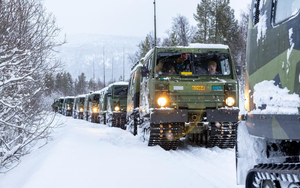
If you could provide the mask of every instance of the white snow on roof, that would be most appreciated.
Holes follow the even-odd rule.
[[[108,87],[115,85],[128,85],[128,82],[124,82],[123,81],[119,82],[115,82],[109,85]]]
[[[202,48],[217,49],[229,49],[228,45],[218,44],[211,44],[195,43],[191,43],[190,45],[185,48]]]

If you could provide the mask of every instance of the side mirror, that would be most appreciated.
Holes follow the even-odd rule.
[[[148,77],[149,75],[149,71],[144,65],[141,69],[141,73],[142,77]]]
[[[235,67],[237,75],[240,76],[242,71],[241,66],[237,65]]]

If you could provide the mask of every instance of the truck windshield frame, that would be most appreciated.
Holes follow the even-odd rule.
[[[192,77],[199,76],[228,76],[232,74],[231,61],[230,55],[227,53],[210,52],[200,53],[181,53],[175,52],[177,53],[167,52],[161,52],[157,54],[157,60],[155,66],[155,73],[156,77],[161,76],[159,75],[166,76],[194,76]],[[210,66],[215,66],[215,68],[210,68]]]

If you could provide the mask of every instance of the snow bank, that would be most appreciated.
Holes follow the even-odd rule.
[[[29,155],[24,157],[22,163],[16,168],[5,174],[0,174],[0,187],[11,188],[54,188],[83,188],[81,187],[96,188],[102,187],[109,188],[115,188],[120,187],[129,188],[163,188],[167,187],[178,188],[186,187],[225,188],[239,188],[244,187],[236,185],[235,174],[235,154],[234,149],[207,148],[195,146],[189,146],[181,144],[177,151],[165,151],[160,146],[148,147],[146,142],[142,142],[140,136],[134,136],[129,132],[118,128],[108,127],[102,124],[96,124],[60,115],[57,116],[66,125],[57,130],[54,135],[54,140],[38,150],[36,150]]]

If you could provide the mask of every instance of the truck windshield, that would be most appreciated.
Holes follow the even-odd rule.
[[[209,75],[214,76],[222,76],[231,74],[231,69],[230,65],[231,61],[229,54],[225,53],[158,53],[156,65],[155,70],[155,74],[160,75],[187,75],[205,76]]]
[[[115,87],[114,90],[114,95],[123,96],[127,96],[127,92],[128,86],[117,86],[119,87]]]
[[[75,102],[74,101],[74,99],[67,99],[64,101],[68,104]]]

